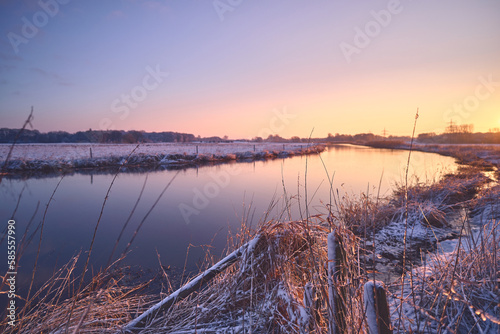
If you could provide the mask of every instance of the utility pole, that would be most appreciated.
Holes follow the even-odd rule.
[[[450,119],[449,124],[448,130],[449,128],[449,133],[455,133],[455,127],[454,123],[452,119]]]

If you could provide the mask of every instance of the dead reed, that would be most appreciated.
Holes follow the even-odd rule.
[[[392,295],[394,305],[403,305],[404,319],[407,330],[429,333],[497,333],[500,329],[500,270],[498,261],[500,257],[500,221],[491,221],[482,227],[479,233],[459,238],[456,249],[452,252],[447,254],[427,255],[423,265],[415,268],[413,272],[413,288],[407,284],[404,288],[404,296]],[[413,294],[417,298],[411,298]]]
[[[256,233],[260,236],[259,241],[247,249],[241,260],[215,278],[200,290],[172,306],[168,311],[158,315],[136,333],[258,332],[265,333],[299,333],[305,330],[320,333],[327,333],[329,319],[326,236],[334,227],[342,237],[342,256],[345,260],[339,270],[340,276],[334,287],[343,305],[341,316],[344,323],[342,333],[360,333],[367,329],[363,299],[363,286],[369,279],[369,270],[361,257],[364,253],[362,238],[350,231],[355,221],[359,219],[373,226],[372,220],[382,214],[381,208],[367,197],[362,197],[357,204],[353,198],[349,205],[340,206],[343,215],[333,213],[326,218],[317,216],[308,220],[290,222],[270,221],[262,224],[256,232],[244,230],[232,240],[235,245],[241,245]],[[434,256],[424,255],[422,265],[412,267],[413,279],[391,284],[390,289],[393,328],[398,332],[414,331],[433,333],[456,332],[488,333],[499,329],[499,265],[500,245],[499,221],[493,220],[473,237],[460,237],[460,245],[454,253]],[[80,333],[118,333],[123,326],[158,301],[160,297],[141,293],[140,288],[127,286],[118,278],[107,273],[98,274],[80,293],[71,294],[80,279],[74,276],[75,260],[63,268],[34,296],[41,299],[24,316],[22,333],[64,333],[69,311],[74,304],[73,317],[68,327],[69,332],[78,327]],[[304,305],[304,292],[306,285],[312,290],[311,306]],[[1,323],[6,332],[18,332],[19,328],[10,328]],[[402,309],[402,316],[398,315],[397,309]],[[364,216],[356,211],[364,209]],[[403,283],[403,294],[398,293]],[[365,237],[373,241],[369,233]]]
[[[242,245],[255,235],[260,237],[247,247],[240,260],[198,290],[148,321],[137,333],[244,333],[248,332],[279,333],[329,332],[332,306],[329,295],[327,236],[332,230],[338,232],[339,261],[333,286],[336,296],[334,316],[340,333],[360,333],[368,330],[362,286],[380,274],[366,263],[370,257],[373,265],[382,257],[380,243],[387,237],[401,265],[401,277],[389,286],[392,328],[395,332],[452,333],[496,333],[500,331],[500,226],[498,204],[499,185],[488,186],[491,181],[478,168],[464,167],[434,183],[417,182],[397,186],[393,195],[386,199],[364,195],[359,198],[336,195],[334,207],[330,199],[329,215],[309,217],[305,192],[306,216],[299,221],[270,220],[260,225],[256,231],[244,229],[231,241],[234,248]],[[13,328],[2,319],[0,329],[7,333],[120,333],[124,326],[163,297],[140,292],[148,283],[130,287],[118,276],[107,270],[97,273],[83,289],[84,276],[75,275],[77,257],[54,274],[25,304],[30,306]],[[424,238],[452,226],[448,217],[456,209],[467,210],[468,214],[485,217],[476,234],[466,214],[458,233],[457,247],[451,253],[432,255],[420,251],[421,261],[405,261],[415,245],[412,241],[417,226],[426,231]],[[288,201],[284,212],[290,212]],[[437,236],[432,242],[440,243]]]
[[[76,327],[80,319],[84,319],[77,333],[101,333],[115,329],[146,309],[151,305],[154,297],[149,295],[137,293],[146,286],[147,282],[133,287],[121,286],[120,281],[120,276],[105,274],[96,275],[92,280],[79,294],[75,294],[79,277],[74,275],[79,256],[75,256],[71,261],[56,272],[36,293],[31,299],[36,300],[36,305],[27,311],[20,322],[16,322],[14,327],[10,326],[2,319],[0,326],[4,333],[65,333],[69,313],[72,309],[73,316],[69,326],[70,332]],[[95,286],[103,286],[98,291]],[[63,299],[68,295],[73,297]]]

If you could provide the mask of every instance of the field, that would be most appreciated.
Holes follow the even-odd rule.
[[[142,166],[143,167],[170,167],[189,166],[240,160],[253,160],[278,158],[284,158],[295,155],[318,153],[324,150],[324,145],[299,143],[259,143],[240,142],[236,143],[156,143],[134,144],[23,144],[15,145],[7,162],[1,161],[4,172],[13,174],[17,173],[69,171],[77,169]],[[12,145],[0,144],[0,156],[7,157]]]

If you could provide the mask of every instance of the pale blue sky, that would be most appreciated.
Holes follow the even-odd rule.
[[[322,0],[242,1],[234,7],[227,0],[215,1],[174,0],[166,1],[116,0],[106,1],[60,0],[57,11],[45,15],[38,1],[9,1],[0,3],[0,127],[20,127],[33,104],[35,108],[34,128],[42,131],[59,130],[74,131],[107,127],[153,131],[182,131],[196,134],[251,138],[270,128],[283,136],[308,136],[313,127],[317,137],[332,133],[382,132],[385,127],[391,134],[410,135],[415,109],[420,108],[418,132],[441,131],[451,117],[457,123],[474,123],[478,132],[500,126],[500,84],[484,87],[483,80],[500,81],[500,2],[491,0],[469,1],[400,1],[386,26],[379,24],[368,45],[346,58],[340,46],[345,43],[355,46],[356,26],[364,32],[367,24],[376,22],[372,12],[387,11],[393,1],[332,1]],[[37,32],[15,48],[10,40],[14,34],[23,38],[23,17],[31,23],[42,19]],[[294,117],[273,127],[276,110],[285,110]],[[158,82],[148,76],[152,68],[169,73]],[[213,3],[229,5],[231,10],[218,14]],[[130,95],[135,90],[137,99],[128,105],[123,95]],[[469,111],[448,111],[470,102]],[[155,88],[144,90],[144,80]],[[474,99],[478,85],[482,97]],[[57,0],[42,0],[42,3],[53,3]]]

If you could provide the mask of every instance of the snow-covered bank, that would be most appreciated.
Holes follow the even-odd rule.
[[[6,172],[13,173],[36,171],[50,172],[60,170],[87,168],[98,168],[120,166],[173,166],[196,165],[238,160],[254,160],[278,158],[282,158],[299,155],[320,153],[325,149],[323,145],[311,145],[300,143],[242,143],[149,143],[137,145],[133,144],[19,144],[14,147],[11,157],[6,166]],[[11,146],[7,144],[0,144],[0,156],[4,157],[0,162],[2,166]],[[128,160],[126,158],[133,152]]]
[[[500,144],[435,144],[413,143],[412,148],[413,150],[431,153],[435,153],[456,158],[460,163],[465,164],[473,165],[481,167],[500,167]],[[397,145],[393,142],[389,141],[377,142],[377,147],[381,148],[398,149],[402,149],[406,150],[410,149],[410,143],[398,143]]]
[[[485,167],[500,167],[500,145],[496,144],[414,144],[414,149],[420,151],[436,153],[457,158],[459,162],[467,164]]]
[[[374,235],[373,244],[376,254],[380,256],[377,268],[381,273],[391,267],[398,267],[403,269],[404,276],[396,279],[391,285],[390,302],[393,325],[398,333],[416,332],[421,333],[497,333],[500,329],[500,296],[498,288],[499,261],[500,255],[500,186],[498,180],[485,176],[483,163],[480,168],[472,166],[459,167],[458,173],[447,175],[437,183],[426,185],[415,185],[408,189],[408,212],[407,225],[403,216],[404,208],[401,200],[399,215]],[[404,249],[407,257],[405,269],[401,267]],[[406,228],[406,237],[401,236]]]
[[[395,326],[405,332],[432,333],[444,332],[467,333],[498,333],[500,329],[500,295],[498,289],[498,260],[500,256],[500,221],[490,220],[486,222],[481,221],[478,229],[456,240],[451,250],[428,254],[422,266],[414,268],[406,274],[403,286],[394,286],[394,293],[390,294],[390,303],[393,315],[392,319]]]
[[[404,188],[396,188],[395,193],[387,202],[375,198],[369,203],[367,196],[358,201],[358,205],[345,203],[345,198],[338,198],[343,212],[332,211],[329,215],[316,215],[300,221],[273,220],[260,224],[257,231],[250,231],[245,228],[231,240],[228,254],[258,234],[262,236],[243,252],[239,260],[196,292],[170,306],[168,312],[160,313],[148,323],[148,328],[138,329],[136,333],[148,333],[161,331],[175,333],[219,333],[246,332],[327,333],[330,319],[328,292],[330,287],[326,269],[331,262],[328,257],[327,240],[328,233],[335,229],[342,238],[337,249],[341,263],[333,288],[339,298],[334,306],[344,324],[345,333],[368,332],[363,286],[377,275],[376,280],[383,279],[389,288],[394,333],[420,332],[425,333],[497,333],[500,322],[498,284],[500,249],[500,229],[483,228],[481,237],[476,239],[475,252],[460,251],[452,256],[435,258],[424,250],[420,253],[423,262],[418,264],[412,251],[418,251],[427,238],[429,244],[441,240],[440,233],[451,231],[447,212],[465,205],[479,210],[476,217],[490,218],[495,208],[489,204],[498,204],[498,194],[478,168],[460,168],[459,173],[444,177],[438,184],[418,184],[408,188],[407,196],[402,192]],[[123,283],[139,285],[137,276],[132,279],[121,279],[117,276],[100,290],[52,303],[39,303],[25,315],[24,332],[56,331],[66,325],[68,311],[74,307],[75,316],[70,325],[73,330],[78,320],[85,317],[84,327],[90,333],[114,333],[166,296],[141,291],[136,295],[128,292],[137,289]],[[391,252],[396,261],[390,261],[388,267],[399,268],[406,274],[404,282],[399,278],[392,283],[371,267],[368,258],[384,258],[383,249]],[[408,234],[404,239],[406,198],[408,202]],[[407,247],[408,262],[403,267],[401,263],[403,247]],[[171,293],[171,284],[165,282],[164,291]],[[207,267],[212,267],[211,257],[207,257]],[[306,299],[304,291],[311,292]],[[306,305],[305,299],[313,302]],[[170,281],[170,274],[164,276]],[[193,280],[186,287],[194,285]]]
[[[481,169],[475,167],[461,166],[455,173],[445,175],[439,181],[425,182],[417,180],[409,183],[407,190],[404,184],[397,185],[392,195],[387,198],[378,199],[373,197],[350,198],[345,196],[339,201],[338,210],[333,214],[348,224],[352,231],[359,236],[366,237],[367,250],[376,254],[373,258],[371,252],[367,257],[367,262],[383,275],[378,277],[387,283],[399,278],[402,272],[420,264],[422,254],[435,251],[438,243],[446,240],[458,238],[464,217],[473,217],[479,215],[500,219],[500,210],[497,204],[500,193],[500,188],[495,180],[484,175]]]

